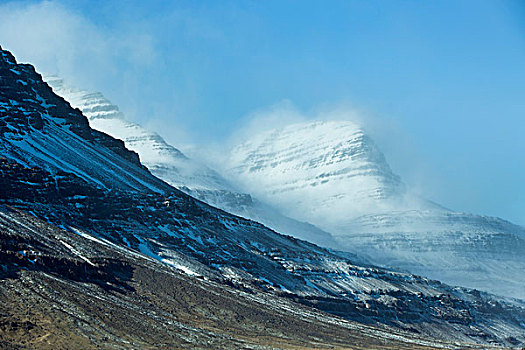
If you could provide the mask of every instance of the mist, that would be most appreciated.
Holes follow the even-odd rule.
[[[82,88],[100,91],[123,111],[127,118],[160,133],[168,141],[191,155],[219,164],[228,148],[258,132],[295,123],[314,120],[349,120],[363,127],[378,145],[393,170],[410,187],[422,195],[454,210],[499,216],[524,225],[525,199],[523,149],[523,106],[517,102],[523,91],[516,82],[522,82],[524,48],[509,41],[510,52],[504,47],[491,49],[491,60],[479,60],[478,67],[472,63],[472,55],[482,58],[487,42],[503,45],[499,36],[513,39],[512,25],[502,19],[499,9],[488,8],[504,25],[486,35],[482,46],[464,45],[469,37],[458,43],[444,35],[443,43],[432,36],[444,29],[432,31],[418,22],[419,12],[401,15],[405,27],[375,17],[373,26],[352,22],[348,24],[340,18],[325,22],[317,17],[304,24],[281,22],[296,8],[290,4],[196,5],[184,1],[180,4],[124,5],[101,2],[94,6],[86,2],[46,1],[9,2],[0,6],[0,45],[14,54],[18,61],[33,63],[39,72],[55,74]],[[340,37],[344,31],[364,33],[362,37]],[[426,33],[431,38],[423,40],[413,33]],[[456,56],[449,62],[448,52],[453,49]],[[466,47],[473,51],[461,52],[456,47]],[[501,67],[516,67],[509,74]],[[357,27],[341,29],[343,23]],[[491,64],[495,59],[502,63],[496,67]]]

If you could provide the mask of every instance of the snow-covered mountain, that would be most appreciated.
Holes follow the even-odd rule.
[[[263,132],[232,148],[228,171],[244,190],[275,206],[286,215],[301,220],[306,220],[333,234],[342,249],[367,255],[375,263],[397,267],[455,284],[476,288],[504,295],[525,298],[525,229],[497,218],[454,212],[414,195],[391,170],[382,153],[362,128],[354,123],[345,121],[295,123],[283,128]]]
[[[138,153],[141,161],[154,174],[169,181],[169,183],[178,188],[186,186],[192,189],[207,189],[232,190],[231,186],[214,171],[188,158],[176,148],[166,143],[162,137],[156,133],[151,132],[137,124],[127,121],[121,111],[100,93],[82,90],[66,84],[63,80],[55,76],[49,75],[44,77],[45,81],[50,85],[55,93],[65,98],[72,106],[81,110],[84,115],[88,118],[90,126],[96,130],[101,131],[125,142],[126,147]]]
[[[7,308],[9,339],[18,336],[17,329],[44,331],[54,327],[63,332],[73,326],[84,338],[84,345],[107,340],[129,348],[130,338],[142,342],[156,335],[162,343],[213,348],[221,341],[213,332],[232,344],[243,341],[227,334],[233,325],[241,325],[245,340],[256,338],[271,326],[273,336],[287,337],[294,316],[310,325],[304,337],[313,338],[310,327],[333,328],[334,324],[369,333],[363,323],[382,326],[383,342],[404,339],[407,331],[421,344],[439,344],[423,340],[430,336],[448,340],[515,345],[524,343],[525,306],[521,302],[506,300],[476,291],[452,287],[417,276],[359,264],[321,247],[277,233],[258,223],[235,216],[198,201],[157,178],[141,165],[136,154],[126,149],[124,143],[91,128],[86,117],[53,92],[30,65],[19,65],[9,52],[1,50],[0,59],[0,255],[0,294],[8,297],[1,306]],[[325,311],[333,315],[309,311],[297,303]],[[20,316],[23,309],[23,319],[18,323],[10,319],[11,313]],[[23,335],[35,342],[34,331]],[[346,337],[339,345],[346,347],[351,341]],[[120,325],[122,317],[133,326]]]
[[[260,222],[277,231],[293,235],[298,238],[326,246],[334,246],[335,242],[330,234],[310,224],[289,218],[283,215],[277,210],[269,205],[257,200],[247,193],[242,193],[215,171],[206,166],[186,156],[176,148],[166,142],[160,135],[132,122],[127,121],[122,112],[99,92],[91,92],[77,88],[68,84],[61,78],[52,75],[48,75],[43,78],[52,88],[55,93],[65,98],[73,107],[78,108],[87,116],[91,127],[124,141],[126,147],[138,153],[141,161],[153,174],[186,193],[209,204],[234,214]]]
[[[56,95],[31,65],[18,64],[10,53],[0,49],[0,291],[3,297],[0,321],[3,326],[0,342],[10,348],[12,340],[33,347],[47,337],[56,338],[51,330],[56,329],[62,337],[71,334],[77,348],[90,348],[94,344],[116,343],[115,348],[147,348],[157,344],[168,347],[205,348],[254,348],[253,342],[263,336],[266,346],[292,341],[294,347],[310,348],[325,344],[342,347],[358,343],[359,347],[388,348],[393,341],[429,346],[447,344],[437,341],[428,341],[429,337],[486,344],[520,345],[525,343],[525,307],[523,302],[501,298],[477,291],[453,287],[418,276],[361,264],[314,244],[277,233],[258,223],[232,215],[195,199],[154,176],[139,162],[137,155],[124,147],[124,143],[91,128],[86,117],[62,98]],[[375,341],[368,346],[362,340],[368,336]],[[304,331],[304,339],[297,339],[297,331]]]

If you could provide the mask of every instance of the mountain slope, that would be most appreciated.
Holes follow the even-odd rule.
[[[360,127],[351,122],[340,121],[295,124],[280,129],[264,132],[233,148],[229,162],[231,175],[248,191],[280,209],[283,213],[299,220],[306,220],[333,234],[342,249],[367,255],[374,263],[398,267],[450,283],[472,287],[504,295],[525,299],[525,229],[497,218],[454,212],[413,195],[391,170],[379,149]]]
[[[335,246],[335,242],[331,235],[310,224],[292,219],[283,215],[276,209],[253,198],[249,194],[239,192],[235,187],[213,170],[187,157],[180,151],[166,142],[161,136],[144,128],[137,124],[126,121],[119,109],[98,92],[91,92],[79,89],[67,84],[61,79],[55,76],[46,76],[45,79],[55,93],[63,97],[75,107],[80,109],[88,118],[90,126],[95,129],[108,134],[125,142],[126,147],[138,153],[143,164],[156,176],[188,194],[211,205],[240,216],[260,222],[277,231],[293,235],[298,238],[326,246]]]
[[[323,345],[338,345],[339,336],[330,336],[332,325],[348,325],[359,332],[367,328],[354,322],[370,324],[385,331],[369,335],[381,344],[386,336],[391,343],[407,330],[419,344],[430,336],[448,340],[504,344],[524,344],[525,307],[521,302],[505,300],[473,290],[455,288],[416,276],[358,264],[310,243],[279,234],[258,223],[237,217],[207,205],[171,187],[146,171],[120,142],[92,130],[84,117],[64,100],[53,93],[31,66],[17,64],[11,54],[2,50],[0,62],[0,137],[0,198],[2,223],[0,295],[5,296],[1,316],[17,320],[7,324],[2,318],[2,327],[9,328],[9,341],[21,330],[37,329],[35,340],[43,326],[22,318],[18,306],[35,305],[32,309],[49,325],[68,335],[72,324],[80,325],[81,342],[107,338],[121,347],[137,347],[135,340],[150,344],[162,337],[162,343],[217,348],[212,338],[198,338],[203,329],[231,335],[233,326],[240,327],[248,339],[271,336],[273,345],[280,337],[307,347],[317,340]],[[214,305],[202,306],[198,299],[203,292],[185,292],[201,287],[230,295],[242,305],[206,296]],[[304,323],[291,324],[278,315],[283,314],[295,319],[318,322],[304,340],[293,337],[294,329],[306,327]],[[140,328],[123,330],[114,324],[123,313]],[[246,310],[258,310],[256,304],[264,304],[265,317]],[[234,347],[240,340],[231,336],[223,347]],[[304,305],[330,313],[324,314],[314,310],[306,317]],[[184,311],[171,308],[182,297]],[[342,341],[346,348],[356,340],[346,337]],[[187,283],[175,296],[169,290]],[[184,282],[176,283],[179,273],[185,273]],[[187,314],[193,306],[199,306],[191,316]],[[260,323],[275,326],[268,331]],[[222,323],[218,314],[227,315]],[[112,305],[117,305],[119,311],[112,311]]]

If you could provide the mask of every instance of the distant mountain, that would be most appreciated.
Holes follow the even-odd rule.
[[[296,347],[333,346],[366,348],[460,346],[427,339],[431,337],[447,340],[514,345],[524,344],[525,305],[518,301],[506,300],[473,290],[452,287],[417,276],[359,264],[316,245],[277,233],[258,223],[232,215],[195,199],[157,178],[138,162],[136,154],[126,149],[124,143],[91,128],[83,114],[54,93],[32,66],[18,64],[9,52],[0,49],[0,293],[3,297],[0,316],[0,343],[6,347],[33,347],[49,339],[66,340],[76,348],[87,348],[107,343],[123,348],[151,346],[217,348],[277,346],[281,341]],[[300,329],[304,336],[296,337]]]
[[[80,109],[87,117],[91,127],[124,141],[126,147],[138,153],[142,162],[153,174],[186,193],[211,205],[240,216],[260,222],[277,231],[293,235],[295,237],[326,246],[334,246],[335,242],[331,235],[310,224],[292,219],[283,215],[277,210],[268,205],[261,202],[246,193],[242,193],[215,171],[204,165],[186,156],[180,151],[168,143],[159,135],[135,123],[127,121],[121,111],[99,92],[91,92],[79,89],[65,83],[63,79],[50,75],[43,78],[50,85],[55,93],[65,98],[72,106]]]
[[[233,148],[228,164],[231,176],[245,191],[249,191],[262,200],[275,206],[286,215],[299,220],[306,220],[333,234],[342,249],[367,255],[376,264],[400,267],[409,271],[455,284],[476,288],[503,295],[525,299],[525,229],[501,219],[477,215],[454,212],[417,196],[393,173],[381,152],[364,130],[354,123],[344,121],[302,123],[260,133]]]

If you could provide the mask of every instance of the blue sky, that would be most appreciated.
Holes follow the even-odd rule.
[[[253,113],[287,101],[308,118],[332,106],[344,106],[371,120],[371,128],[394,170],[428,197],[453,209],[503,217],[525,225],[525,4],[517,1],[164,1],[31,1],[0,4],[0,45],[13,51],[19,60],[34,63],[40,71],[56,72],[81,86],[99,90],[119,105],[129,118],[157,129],[175,145],[189,142],[205,145],[224,143]]]

